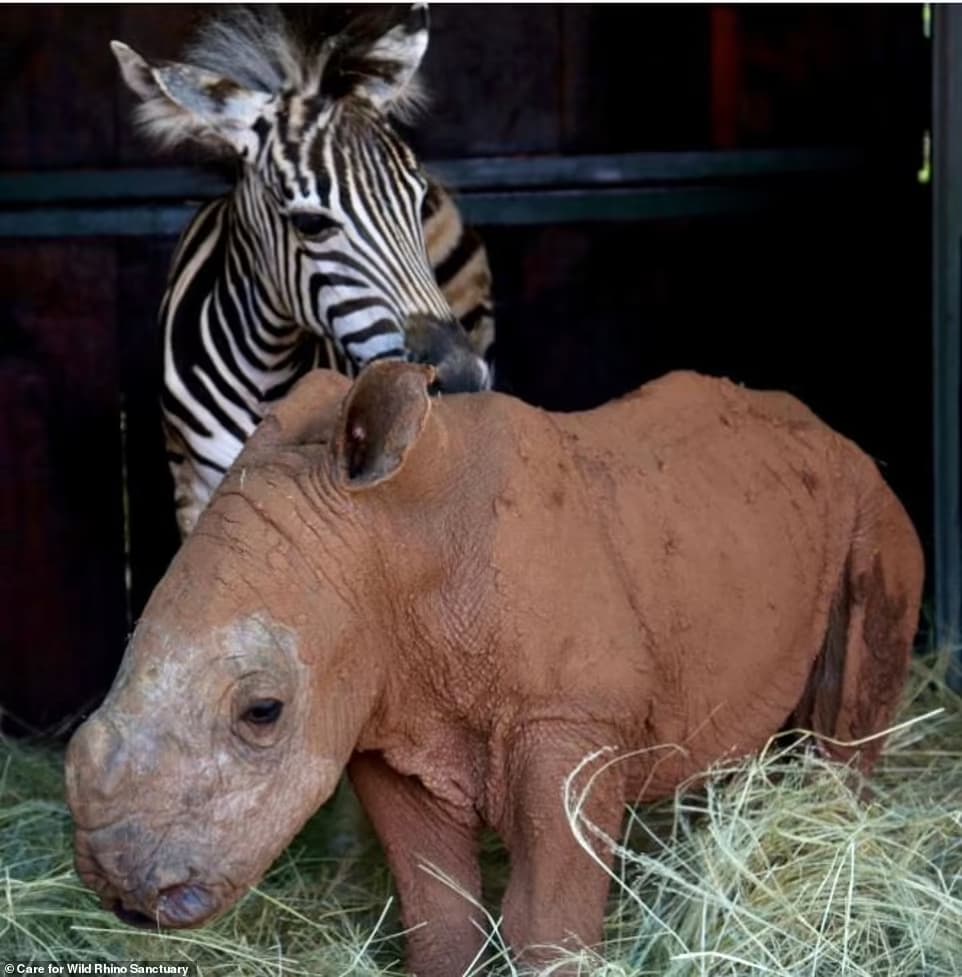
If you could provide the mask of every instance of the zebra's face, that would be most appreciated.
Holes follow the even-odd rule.
[[[317,332],[334,336],[356,366],[387,355],[429,360],[435,344],[423,344],[418,330],[406,331],[409,321],[436,321],[440,333],[459,337],[464,350],[471,350],[435,280],[425,249],[421,213],[428,183],[414,154],[374,108],[360,100],[350,98],[334,101],[294,94],[279,100],[271,124],[260,127],[264,134],[235,199],[251,240],[260,241],[260,262],[293,318]],[[472,354],[466,368],[469,389],[488,385],[484,362]]]
[[[335,339],[355,367],[382,357],[403,357],[437,366],[442,389],[469,390],[490,386],[490,374],[483,360],[475,354],[436,282],[426,252],[420,211],[428,185],[412,152],[392,129],[389,116],[403,114],[417,99],[416,72],[428,43],[427,5],[416,2],[400,20],[387,24],[364,14],[318,44],[318,37],[298,37],[281,15],[254,9],[214,23],[188,53],[198,64],[150,63],[123,44],[112,45],[128,85],[141,97],[140,122],[167,145],[190,140],[237,155],[244,167],[235,195],[235,246],[257,256],[250,269],[279,303],[277,311],[316,333]],[[434,359],[441,349],[454,352],[451,362]],[[407,326],[412,320],[422,325],[409,336]],[[424,322],[435,324],[427,342]]]

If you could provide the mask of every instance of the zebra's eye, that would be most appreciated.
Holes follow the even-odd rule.
[[[326,232],[338,230],[340,226],[334,219],[324,214],[304,211],[291,214],[291,221],[297,231],[305,237],[316,237]]]

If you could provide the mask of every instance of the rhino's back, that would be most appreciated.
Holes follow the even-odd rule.
[[[752,391],[724,379],[677,371],[652,382],[618,400],[592,411],[555,416],[569,448],[584,467],[644,488],[684,481],[686,490],[671,492],[684,508],[701,480],[712,483],[713,497],[728,492],[755,495],[764,483],[773,486],[783,498],[800,494],[820,503],[836,500],[839,487],[852,487],[877,474],[874,465],[858,447],[831,429],[800,401],[784,391]]]
[[[513,464],[501,515],[496,565],[506,569],[510,593],[538,625],[532,640],[545,642],[557,687],[587,685],[597,694],[617,697],[628,711],[653,695],[659,735],[679,742],[689,736],[688,717],[702,720],[724,705],[726,722],[759,710],[758,689],[780,690],[774,699],[787,702],[800,693],[821,643],[856,521],[860,495],[872,463],[789,395],[750,392],[722,380],[674,373],[602,409],[569,415],[546,415],[523,422],[522,455],[540,444],[537,466]]]
[[[596,410],[567,414],[547,413],[513,402],[497,413],[499,448],[500,489],[492,507],[519,546],[547,561],[565,578],[565,586],[577,587],[584,567],[617,566],[620,585],[652,597],[664,609],[674,599],[707,608],[719,602],[743,605],[745,612],[758,598],[781,607],[790,600],[825,601],[849,545],[861,498],[883,484],[872,461],[853,444],[833,431],[800,402],[786,393],[751,391],[721,379],[681,371],[666,376]],[[570,573],[564,571],[567,558],[575,559]]]
[[[592,410],[562,416],[578,436],[598,431],[598,446],[628,455],[641,444],[646,450],[666,449],[670,446],[682,444],[687,447],[703,439],[727,441],[724,429],[744,431],[752,426],[762,429],[782,428],[794,433],[805,430],[816,437],[834,441],[840,438],[804,404],[787,392],[750,390],[727,379],[702,375],[691,371],[676,371],[648,383],[619,399]]]

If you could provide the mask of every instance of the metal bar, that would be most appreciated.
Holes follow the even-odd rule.
[[[230,189],[231,181],[223,174],[199,168],[168,167],[155,169],[135,168],[111,170],[65,170],[0,173],[0,207],[42,204],[58,204],[89,201],[120,202],[128,200],[207,199],[223,194]]]
[[[196,210],[196,206],[158,206],[144,205],[138,206],[110,208],[95,207],[30,209],[18,211],[0,211],[0,239],[99,237],[142,237],[147,236],[178,237]]]
[[[853,172],[866,164],[863,154],[853,149],[792,149],[782,150],[653,153],[567,157],[502,157],[444,160],[425,163],[426,169],[447,185],[459,191],[508,190],[513,188],[606,187],[767,178]],[[0,173],[0,207],[94,201],[210,199],[229,190],[231,183],[222,172],[201,168],[169,167],[108,170],[63,170],[32,172]]]
[[[459,196],[458,205],[467,220],[476,225],[531,225],[561,223],[661,220],[752,213],[788,204],[794,195],[762,188],[692,187],[681,189],[607,189],[588,191],[575,190],[508,193],[481,193]]]
[[[499,157],[440,161],[425,164],[427,170],[457,190],[509,188],[513,187],[608,186],[748,179],[852,171],[865,164],[865,155],[854,149],[788,149],[783,150],[675,152],[565,157]]]
[[[962,692],[962,518],[959,513],[962,496],[962,470],[960,466],[960,377],[962,365],[962,191],[962,7],[951,5],[935,6],[933,79],[933,374],[935,635],[939,647],[953,647],[948,678],[951,687]]]
[[[513,226],[563,223],[662,220],[753,213],[769,209],[803,205],[812,198],[804,188],[792,190],[755,187],[692,187],[684,188],[603,189],[470,194],[459,198],[459,206],[466,219],[476,225],[502,225]],[[0,238],[34,238],[178,236],[196,210],[196,204],[137,205],[116,207],[87,206],[73,208],[45,207],[0,211]]]

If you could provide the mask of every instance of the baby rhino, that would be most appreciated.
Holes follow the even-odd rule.
[[[167,927],[197,926],[222,913],[258,880],[312,813],[330,796],[345,769],[385,848],[400,896],[411,970],[425,977],[463,974],[483,944],[480,914],[440,873],[480,901],[478,833],[487,824],[510,850],[511,874],[503,906],[503,933],[525,964],[545,963],[558,949],[599,942],[609,880],[574,838],[563,803],[563,782],[585,757],[598,753],[586,816],[610,836],[617,836],[626,804],[655,800],[720,758],[753,752],[787,724],[814,728],[831,754],[870,768],[881,747],[871,736],[890,724],[903,685],[919,609],[924,560],[911,522],[869,458],[786,394],[749,392],[721,379],[674,373],[598,410],[568,415],[546,413],[496,393],[430,398],[431,368],[387,361],[368,367],[354,384],[328,371],[309,374],[257,429],[152,596],[105,703],[76,733],[66,763],[79,873],[123,919]]]

